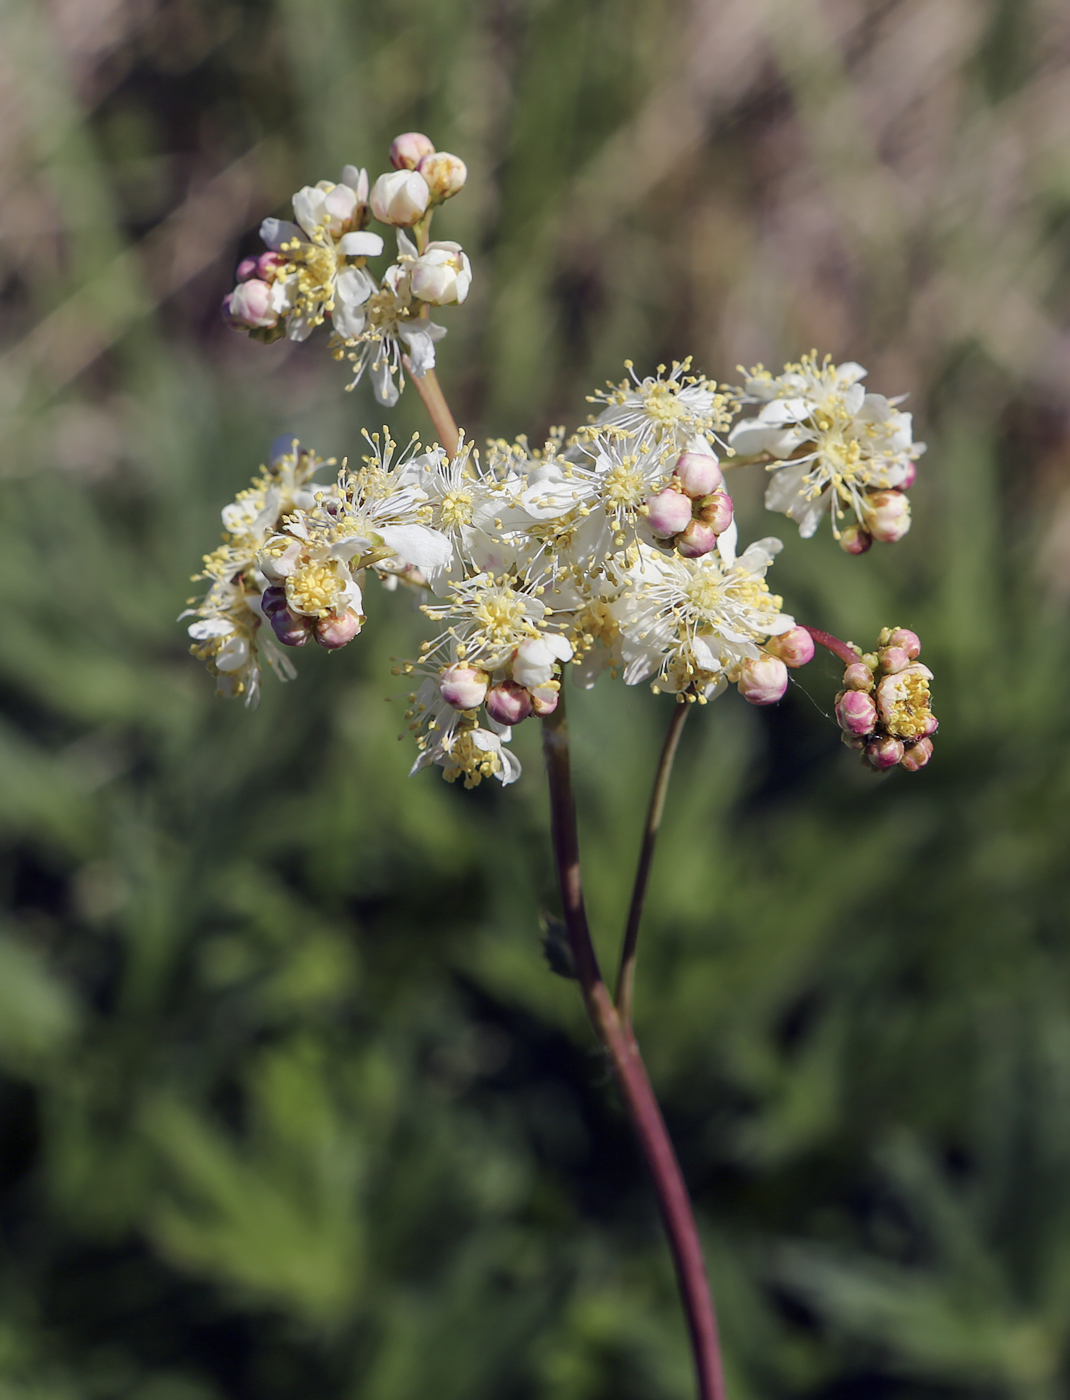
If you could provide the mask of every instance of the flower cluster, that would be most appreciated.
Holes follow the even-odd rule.
[[[301,342],[329,317],[334,334],[330,345],[335,358],[351,361],[355,371],[350,388],[369,370],[378,402],[390,407],[397,399],[405,378],[399,373],[404,359],[414,376],[421,378],[435,365],[435,344],[447,331],[428,319],[428,307],[463,303],[471,285],[470,262],[458,243],[427,239],[433,208],[462,190],[468,174],[457,156],[435,151],[430,141],[419,133],[406,133],[390,147],[393,170],[380,176],[370,188],[366,170],[346,165],[339,182],[322,181],[297,192],[293,198],[294,222],[268,218],[259,229],[268,251],[239,263],[236,287],[223,299],[223,319],[266,343],[285,336]],[[367,267],[367,259],[383,254],[384,238],[366,228],[371,216],[396,230],[397,258],[378,280]]]
[[[824,513],[831,513],[833,531],[843,548],[852,555],[867,551],[874,539],[892,544],[902,538],[910,527],[910,509],[906,493],[916,477],[915,459],[925,451],[925,444],[912,442],[911,414],[899,411],[896,401],[862,389],[865,370],[856,363],[833,365],[827,356],[820,364],[814,351],[776,376],[759,366],[746,372],[740,401],[761,406],[756,416],[737,422],[728,439],[741,460],[764,461],[773,477],[766,494],[766,506],[796,519],[803,538],[814,534]],[[849,511],[856,522],[840,530],[840,522]]]
[[[204,563],[208,594],[191,609],[193,649],[217,677],[219,692],[257,703],[261,655],[285,679],[294,673],[279,646],[341,648],[362,631],[368,578],[416,589],[436,634],[394,672],[413,680],[407,717],[418,751],[413,771],[436,763],[450,780],[513,782],[521,769],[507,746],[517,723],[554,714],[566,664],[578,685],[590,688],[603,672],[702,704],[733,685],[756,706],[776,703],[785,694],[791,670],[812,660],[815,636],[846,659],[858,650],[796,624],[766,580],[781,541],[766,537],[741,550],[724,467],[764,461],[774,475],[765,503],[796,518],[805,537],[830,510],[834,533],[851,553],[903,534],[910,523],[906,495],[922,445],[911,443],[910,416],[860,385],[864,370],[810,356],[775,377],[759,367],[735,390],[693,373],[688,359],[641,379],[629,363],[626,379],[592,396],[595,413],[572,437],[556,428],[540,449],[523,439],[492,442],[484,455],[466,440],[426,449],[415,438],[401,454],[387,431],[373,437],[359,467],[324,461],[284,439],[252,486],[223,511],[224,542]],[[369,185],[366,172],[347,166],[338,185],[325,182],[294,195],[295,224],[266,220],[261,232],[270,251],[244,262],[224,313],[259,339],[304,338],[329,316],[337,353],[370,370],[380,403],[395,402],[402,359],[419,378],[434,365],[434,342],[445,332],[426,317],[429,306],[465,301],[472,274],[459,245],[428,241],[431,211],[465,184],[464,163],[409,132],[391,145],[392,170]],[[847,737],[872,767],[922,767],[932,752],[928,678],[913,632],[882,633],[879,651],[849,664],[835,714]],[[397,229],[398,258],[377,282],[365,265],[383,242],[365,227],[371,215]],[[758,414],[732,425],[742,406],[754,404]],[[857,523],[839,528],[848,509]]]
[[[932,737],[939,727],[931,709],[930,692],[931,670],[917,660],[922,646],[916,634],[905,628],[886,628],[880,633],[877,652],[864,654],[857,648],[858,660],[847,665],[843,679],[843,690],[837,695],[835,713],[847,746],[860,750],[865,764],[878,771],[900,765],[910,772],[925,767],[933,753]]]

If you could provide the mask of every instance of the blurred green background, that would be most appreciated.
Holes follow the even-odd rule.
[[[420,621],[404,598],[378,593],[361,640],[339,655],[303,655],[294,685],[267,680],[259,713],[217,701],[175,620],[227,502],[284,429],[325,453],[352,451],[383,416],[316,344],[263,347],[222,328],[216,308],[262,217],[349,160],[380,171],[392,136],[415,127],[468,161],[470,186],[435,222],[471,252],[477,281],[439,356],[458,419],[478,439],[582,422],[594,386],[688,353],[714,377],[816,348],[869,365],[875,390],[909,393],[924,457],[910,536],[855,560],[760,510],[761,479],[735,479],[743,536],[784,535],[775,581],[797,616],[865,643],[886,623],[921,632],[942,724],[934,763],[922,774],[865,775],[826,718],[838,672],[819,660],[775,711],[752,711],[732,693],[690,721],[653,883],[637,988],[639,1032],[696,1200],[724,1330],[733,1400],[1056,1400],[1070,1392],[1070,729],[1065,716],[1070,548],[1068,262],[1070,187],[1070,10],[1055,0],[6,0],[0,6],[0,310],[1,864],[6,908],[0,933],[0,1397],[5,1400],[680,1400],[692,1393],[685,1337],[649,1188],[571,986],[546,970],[537,914],[553,902],[537,733],[519,732],[526,773],[515,789],[461,792],[426,773],[411,781],[388,658],[412,652]],[[591,905],[607,956],[623,917],[642,810],[669,699],[603,685],[572,705]],[[390,422],[400,441],[423,422],[411,391]]]

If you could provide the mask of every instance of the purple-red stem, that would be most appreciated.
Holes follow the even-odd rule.
[[[563,694],[556,711],[543,722],[544,749],[550,792],[552,839],[565,921],[575,968],[590,1020],[609,1057],[633,1127],[652,1176],[673,1259],[688,1326],[697,1379],[699,1400],[726,1400],[716,1321],[695,1221],[685,1182],[634,1036],[619,1015],[603,979],[589,931],[582,890],[576,816],[571,784],[567,728]]]
[[[861,654],[834,636],[828,633],[804,624],[803,626],[816,643],[827,649],[848,665],[858,662],[861,658]]]

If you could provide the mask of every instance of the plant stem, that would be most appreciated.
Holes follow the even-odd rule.
[[[827,649],[848,665],[858,662],[861,658],[861,653],[857,651],[831,634],[809,626],[803,625],[815,642]]]
[[[652,1176],[673,1259],[688,1326],[697,1379],[699,1400],[726,1400],[715,1316],[691,1204],[676,1156],[634,1036],[620,1018],[602,978],[588,926],[582,890],[575,807],[571,784],[567,725],[563,694],[555,712],[543,722],[544,753],[549,781],[552,837],[564,916],[575,967],[590,1020],[609,1057],[632,1124]]]
[[[403,356],[402,363],[427,410],[443,447],[451,459],[455,456],[460,442],[460,433],[445,398],[434,369],[428,369],[422,377],[417,377],[413,374],[409,357]]]
[[[632,999],[638,936],[647,885],[670,777],[678,744],[691,704],[685,701],[676,703],[664,742],[652,789],[621,953],[615,997],[616,1006],[624,1025],[630,1028],[632,1019]]]

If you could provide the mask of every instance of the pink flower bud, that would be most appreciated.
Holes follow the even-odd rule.
[[[874,739],[867,744],[864,751],[864,760],[871,768],[880,771],[893,767],[901,762],[905,751],[903,743],[894,737],[887,736]]]
[[[933,745],[931,739],[924,737],[905,749],[903,757],[900,761],[900,766],[910,772],[914,772],[927,765],[933,754]]]
[[[873,674],[868,666],[860,661],[851,664],[846,667],[843,678],[843,686],[847,689],[867,692],[872,691],[874,684]]]
[[[684,453],[678,458],[674,471],[674,476],[681,490],[688,496],[694,499],[709,495],[715,491],[723,484],[723,474],[717,458],[711,454],[689,451]]]
[[[910,528],[910,507],[908,497],[901,491],[889,490],[875,492],[864,499],[863,507],[867,528],[874,538],[884,543],[894,543],[903,538]]]
[[[739,693],[751,704],[766,705],[778,702],[786,692],[788,681],[788,671],[784,662],[779,658],[764,653],[756,659],[746,659],[742,664],[740,677],[737,683]]]
[[[541,718],[553,713],[556,709],[560,698],[559,686],[547,684],[531,690],[532,710],[534,715]]]
[[[907,465],[903,479],[899,484],[899,489],[903,491],[909,490],[916,481],[917,471],[916,463],[910,461]]]
[[[350,609],[340,613],[332,613],[315,621],[315,639],[319,645],[330,650],[342,648],[357,636],[361,630],[363,618]]]
[[[429,186],[432,201],[438,203],[454,196],[464,187],[467,179],[467,169],[465,163],[458,157],[445,152],[437,152],[423,157],[419,162],[417,168]]]
[[[675,540],[680,553],[686,558],[697,558],[707,554],[716,548],[717,540],[717,532],[714,527],[701,520],[692,519]]]
[[[286,646],[297,647],[305,645],[312,633],[312,619],[293,613],[287,606],[272,611],[267,617],[278,641]]]
[[[911,660],[915,660],[920,655],[921,644],[917,634],[910,630],[903,628],[897,628],[890,635],[888,645],[905,649]]]
[[[667,488],[648,499],[648,517],[651,529],[658,538],[668,538],[677,534],[689,524],[692,518],[692,503],[689,497],[671,488]]]
[[[382,222],[402,227],[410,227],[419,221],[425,213],[430,197],[430,190],[422,175],[413,170],[402,169],[379,176],[371,190],[369,202],[374,216]]]
[[[268,251],[260,255],[257,264],[257,276],[262,280],[269,283],[274,280],[276,274],[286,263],[286,258],[277,252]]]
[[[890,645],[879,650],[877,654],[879,663],[884,672],[891,674],[904,670],[912,661],[906,650],[900,647]]]
[[[769,639],[765,645],[767,651],[783,660],[789,668],[795,669],[807,664],[813,659],[815,652],[815,644],[809,632],[804,627],[795,627],[784,633]]]
[[[258,275],[258,258],[254,257],[246,257],[240,261],[236,270],[236,281],[240,283]]]
[[[223,300],[222,314],[225,321],[234,328],[248,329],[274,326],[278,320],[278,315],[271,305],[271,289],[265,281],[254,278],[238,284]]]
[[[418,132],[407,132],[395,138],[390,147],[390,161],[395,170],[414,170],[424,157],[434,153],[434,145],[426,135]]]
[[[864,690],[848,689],[838,697],[835,707],[835,717],[842,730],[853,735],[864,735],[872,732],[877,722],[877,708],[872,698]]]
[[[528,691],[512,681],[505,681],[492,686],[486,695],[485,706],[487,714],[498,723],[509,726],[519,723],[528,717],[532,711],[532,698]]]
[[[458,710],[474,709],[481,705],[486,697],[489,681],[487,674],[481,669],[460,664],[454,664],[444,669],[440,674],[439,683],[441,694],[446,703]]]
[[[716,535],[723,533],[733,523],[734,507],[730,496],[725,491],[717,491],[700,502],[699,518],[713,530]]]
[[[868,551],[873,543],[873,536],[866,530],[855,524],[846,527],[839,536],[839,542],[841,549],[852,555],[859,555]]]

